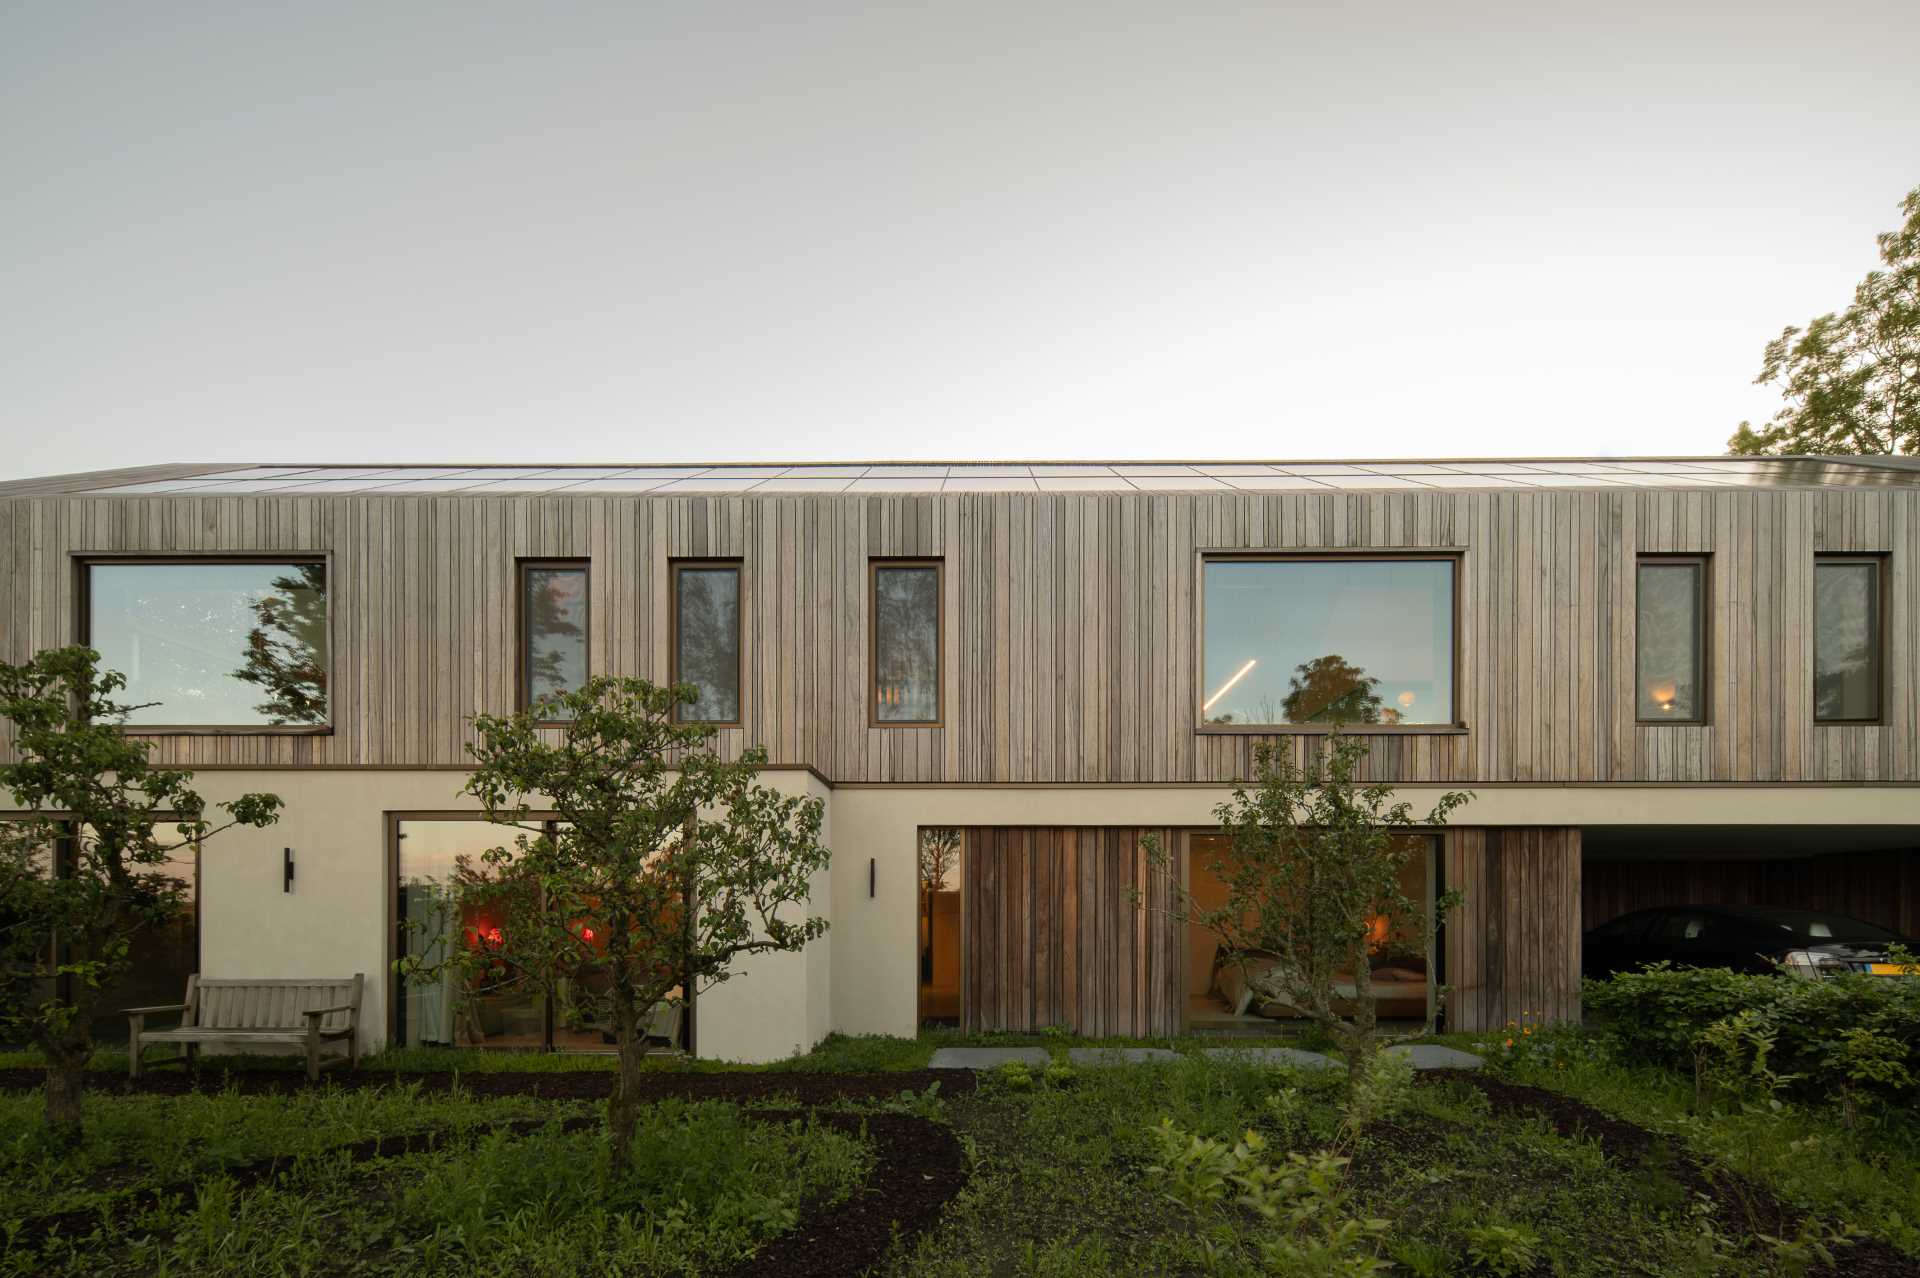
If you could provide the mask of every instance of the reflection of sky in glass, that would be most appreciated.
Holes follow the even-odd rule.
[[[1453,723],[1451,674],[1453,565],[1450,561],[1208,561],[1204,571],[1204,672],[1202,700],[1212,700],[1238,672],[1245,671],[1202,715],[1207,722],[1289,723],[1286,701],[1299,666],[1334,655],[1379,681],[1372,691],[1381,701],[1377,722],[1418,724]]]
[[[294,565],[269,563],[119,564],[100,563],[89,566],[88,643],[101,654],[101,668],[125,674],[128,684],[118,697],[127,704],[157,703],[128,716],[131,725],[257,725],[273,721],[259,706],[270,694],[260,686],[233,677],[247,665],[248,636],[260,622],[254,605],[266,597],[290,593],[275,588],[276,579],[298,576]]]

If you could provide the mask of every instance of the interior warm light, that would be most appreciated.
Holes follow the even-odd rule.
[[[1675,681],[1667,680],[1649,685],[1649,695],[1663,713],[1670,713],[1675,709],[1677,702],[1677,686]]]
[[[1202,714],[1206,713],[1252,670],[1257,663],[1257,659],[1250,659],[1213,694],[1203,703]]]
[[[1411,708],[1416,700],[1416,695],[1413,691],[1410,690],[1401,692],[1396,699],[1402,708]]]

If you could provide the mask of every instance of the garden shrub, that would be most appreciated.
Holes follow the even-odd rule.
[[[1769,1089],[1831,1098],[1851,1109],[1858,1103],[1910,1099],[1916,1094],[1915,1072],[1920,1070],[1920,979],[1875,977],[1850,973],[1813,979],[1784,974],[1749,974],[1720,969],[1675,969],[1663,963],[1585,984],[1587,1007],[1605,1016],[1605,1032],[1625,1058],[1647,1060],[1692,1072],[1706,1058],[1722,1079],[1737,1073],[1764,1077]]]

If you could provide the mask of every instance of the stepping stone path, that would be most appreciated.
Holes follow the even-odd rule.
[[[1043,1069],[1049,1064],[1050,1056],[1046,1049],[1035,1047],[993,1048],[989,1047],[942,1047],[933,1053],[928,1065],[929,1069],[991,1069],[1010,1062],[1018,1061],[1036,1069]]]
[[[1485,1062],[1478,1056],[1445,1046],[1426,1044],[1404,1044],[1391,1047],[1386,1050],[1397,1055],[1410,1056],[1415,1070],[1444,1070],[1449,1069],[1478,1070]]]
[[[1341,1063],[1321,1053],[1286,1047],[1206,1048],[1202,1054],[1209,1059],[1250,1063],[1272,1066],[1316,1070],[1346,1068]]]
[[[1085,1067],[1106,1067],[1130,1064],[1152,1063],[1178,1060],[1178,1054],[1168,1049],[1147,1047],[1135,1048],[1111,1047],[1069,1049],[1068,1056],[1073,1065]]]
[[[991,1069],[1016,1060],[1034,1069],[1043,1069],[1051,1062],[1050,1052],[1040,1047],[946,1047],[935,1050],[929,1062],[929,1069]],[[1242,1061],[1271,1066],[1318,1070],[1346,1068],[1343,1063],[1324,1054],[1287,1047],[1223,1047],[1205,1049],[1201,1055],[1214,1060]],[[1151,1047],[1096,1047],[1071,1049],[1067,1055],[1073,1065],[1094,1068],[1178,1060],[1178,1054],[1168,1049]],[[1419,1044],[1390,1046],[1387,1051],[1410,1058],[1415,1070],[1479,1069],[1484,1062],[1478,1056],[1440,1045]]]

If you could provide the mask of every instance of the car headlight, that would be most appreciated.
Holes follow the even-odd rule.
[[[1781,960],[1782,964],[1794,974],[1810,978],[1831,976],[1849,971],[1849,965],[1829,954],[1808,950],[1794,950],[1785,954]]]

